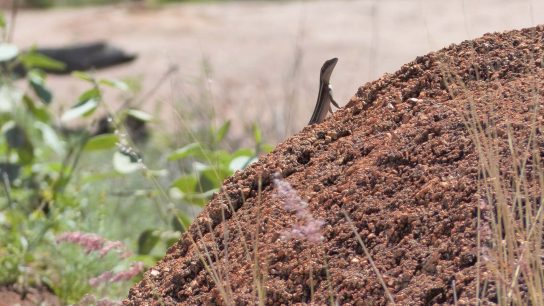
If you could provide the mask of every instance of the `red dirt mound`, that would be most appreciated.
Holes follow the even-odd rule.
[[[146,273],[142,281],[131,289],[125,305],[191,305],[214,304],[247,305],[262,302],[267,305],[302,303],[356,305],[383,305],[389,302],[385,291],[352,228],[359,234],[394,301],[402,305],[429,305],[441,303],[473,304],[478,298],[484,303],[494,303],[498,299],[494,290],[486,290],[484,296],[476,297],[476,286],[483,286],[484,273],[477,279],[477,207],[482,199],[478,192],[479,159],[463,118],[471,101],[482,107],[491,100],[495,106],[492,115],[499,131],[508,121],[518,139],[527,139],[531,104],[535,97],[542,99],[544,84],[543,56],[544,26],[499,34],[490,34],[419,57],[396,72],[361,87],[348,105],[321,124],[307,127],[281,144],[270,154],[225,181],[221,192],[215,196],[178,243],[171,248],[164,259]],[[289,197],[288,186],[274,184],[275,173],[279,173],[308,205]],[[509,154],[507,142],[496,144],[503,159]],[[316,228],[320,223],[323,240],[316,239]],[[539,129],[536,138],[539,144],[544,143]],[[540,113],[536,122],[541,126],[544,120]],[[352,221],[347,221],[344,211]]]

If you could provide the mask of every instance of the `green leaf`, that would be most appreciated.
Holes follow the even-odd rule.
[[[273,145],[267,144],[262,144],[260,147],[263,152],[268,153],[273,151],[275,147]]]
[[[131,256],[131,260],[134,262],[138,261],[139,262],[143,262],[145,267],[150,267],[154,266],[157,262],[157,260],[156,256],[146,255],[138,255],[134,256]]]
[[[217,143],[221,142],[227,134],[230,129],[231,123],[230,119],[229,121],[227,121],[221,126],[216,134],[215,138]]]
[[[127,115],[135,118],[140,120],[144,122],[148,122],[152,120],[153,118],[151,115],[143,111],[135,109],[131,109],[127,111]]]
[[[192,222],[192,219],[185,214],[181,213],[178,213],[173,216],[172,221],[172,228],[177,231],[181,232],[185,232]]]
[[[20,165],[12,163],[8,163],[0,162],[0,179],[4,180],[4,173],[7,174],[8,181],[13,182],[19,175],[21,167]]]
[[[231,161],[229,165],[229,169],[234,173],[236,171],[244,169],[246,167],[253,162],[257,160],[257,158],[250,156],[240,156],[235,158]]]
[[[32,51],[19,55],[19,59],[23,65],[27,68],[38,68],[50,70],[54,70],[61,71],[65,69],[66,65],[65,63],[58,61],[47,56],[39,53],[35,51]]]
[[[86,91],[79,96],[77,105],[81,104],[89,100],[100,100],[100,98],[101,94],[99,89],[95,87],[92,88]]]
[[[70,121],[74,119],[90,115],[91,114],[95,111],[98,105],[98,101],[94,99],[90,99],[83,103],[77,105],[73,107],[64,113],[61,118],[61,121],[65,122]]]
[[[18,55],[19,51],[18,47],[12,44],[6,43],[0,43],[0,62],[3,62],[8,61],[13,59]]]
[[[156,245],[159,241],[160,235],[158,234],[156,230],[148,229],[141,233],[138,239],[138,251],[137,251],[139,255],[148,255]]]
[[[193,156],[198,153],[201,153],[202,151],[201,145],[198,143],[191,143],[175,151],[168,156],[168,160],[172,161],[180,159],[182,159],[189,156]]]
[[[12,112],[17,106],[20,102],[24,94],[17,88],[3,83],[0,87],[0,113],[5,112]]]
[[[176,238],[172,238],[166,239],[165,243],[167,248],[168,249],[174,245],[179,239],[179,237],[174,237]]]
[[[175,243],[179,240],[180,236],[180,232],[178,231],[174,231],[166,230],[161,232],[160,239],[165,243],[167,248],[169,248]]]
[[[19,164],[24,165],[31,163],[34,159],[34,147],[28,138],[24,129],[19,126],[12,121],[8,121],[2,128],[2,133],[5,137],[9,146],[17,151],[17,155],[19,158]]]
[[[129,91],[129,86],[124,82],[119,80],[111,79],[100,79],[98,83],[102,85],[108,86],[110,87],[119,89],[123,91]]]
[[[241,156],[253,156],[254,154],[253,150],[246,148],[242,148],[235,151],[235,152],[231,154],[233,158]]]
[[[191,194],[185,197],[185,200],[190,202],[192,204],[198,206],[202,206],[206,205],[209,200],[213,195],[215,193],[219,191],[219,188],[213,188],[204,192]]]
[[[209,160],[212,164],[216,166],[220,165],[227,166],[233,158],[229,152],[225,150],[223,150],[217,149],[212,151],[204,153],[203,156],[206,160]]]
[[[141,169],[139,158],[135,156],[125,153],[118,151],[114,153],[113,159],[113,163],[114,169],[120,173],[126,174],[134,172]]]
[[[80,71],[75,71],[70,74],[74,77],[84,81],[91,82],[91,84],[94,80],[94,79],[90,74]]]
[[[262,142],[262,133],[260,129],[256,123],[254,123],[252,127],[253,132],[253,136],[256,143],[259,144]]]
[[[233,173],[229,170],[222,167],[210,167],[206,169],[201,171],[200,172],[200,177],[199,186],[203,192],[213,189],[217,189],[221,186],[223,181]]]
[[[193,175],[183,175],[178,178],[172,183],[172,187],[174,187],[178,188],[181,192],[186,193],[192,193],[196,191],[196,187],[198,183],[198,178]]]
[[[42,122],[38,121],[33,124],[35,128],[41,131],[42,137],[45,144],[55,151],[56,154],[60,156],[65,154],[65,145],[60,139],[54,129],[50,126]]]
[[[118,141],[118,136],[114,134],[101,134],[103,135],[98,135],[93,137],[89,139],[84,148],[84,150],[89,152],[90,151],[105,150],[115,148]]]
[[[5,29],[6,25],[5,17],[3,12],[1,10],[0,13],[0,29]]]
[[[33,90],[43,103],[47,104],[51,104],[50,103],[52,99],[52,95],[51,91],[46,88],[44,84],[45,79],[45,75],[35,70],[31,70],[28,74],[29,84],[30,82],[31,87]]]
[[[26,133],[23,128],[22,128],[13,121],[8,121],[2,128],[2,132],[6,138],[8,145],[12,148],[18,149],[26,146],[29,141],[27,137]]]
[[[33,114],[35,118],[42,122],[48,123],[50,120],[50,115],[47,109],[42,106],[37,106],[33,100],[28,95],[24,95],[23,98],[23,102],[27,109]]]

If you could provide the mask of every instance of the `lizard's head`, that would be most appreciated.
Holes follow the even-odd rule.
[[[329,82],[332,72],[335,66],[338,61],[338,58],[334,58],[327,60],[323,65],[321,69],[320,80],[320,81],[325,82]]]

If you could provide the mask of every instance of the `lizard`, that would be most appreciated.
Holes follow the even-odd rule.
[[[331,102],[336,108],[340,108],[332,96],[332,88],[330,84],[330,78],[333,70],[339,58],[333,58],[324,62],[320,72],[319,90],[318,95],[317,101],[312,115],[308,125],[320,123],[324,120],[328,113],[328,111],[332,113]]]

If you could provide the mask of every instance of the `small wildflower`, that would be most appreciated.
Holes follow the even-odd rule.
[[[278,192],[276,196],[283,202],[284,209],[288,211],[295,212],[296,216],[300,219],[301,223],[295,226],[289,231],[283,234],[283,238],[290,239],[305,239],[312,242],[318,242],[324,240],[320,230],[324,223],[323,221],[314,218],[308,208],[308,203],[299,197],[296,191],[287,181],[283,180],[277,174],[273,181]]]
[[[113,277],[114,273],[110,271],[106,271],[98,276],[89,279],[89,283],[91,286],[96,287],[101,284],[104,283],[109,282],[112,277]]]
[[[307,220],[308,222],[303,225],[297,225],[293,227],[291,231],[284,234],[283,238],[302,239],[306,239],[312,242],[318,242],[324,240],[320,230],[324,223],[323,221],[314,219],[312,218],[311,220]]]
[[[130,251],[126,250],[119,255],[121,259],[125,259],[133,255],[132,254]]]
[[[121,258],[126,258],[131,255],[122,242],[118,241],[110,241],[96,234],[91,233],[71,232],[67,232],[59,235],[56,238],[57,243],[71,243],[76,244],[82,247],[85,251],[88,254],[92,252],[98,252],[99,256],[103,257],[108,254],[112,250],[117,250],[120,254]]]
[[[298,217],[304,217],[307,212],[307,208],[308,204],[303,200],[299,197],[296,191],[287,181],[281,179],[275,178],[274,183],[278,191],[276,195],[283,202],[284,210],[295,212]]]
[[[120,302],[107,299],[108,298],[102,298],[104,299],[97,300],[95,296],[90,294],[86,294],[75,306],[115,306],[122,305]]]
[[[106,255],[111,250],[115,249],[119,250],[123,250],[124,248],[124,246],[122,242],[118,241],[107,241],[104,245],[99,251],[100,258]]]
[[[106,241],[106,240],[98,235],[89,233],[73,232],[66,232],[68,233],[63,233],[59,235],[56,239],[57,243],[62,243],[64,242],[76,244],[80,246],[88,253],[100,250]]]
[[[111,279],[112,282],[120,282],[127,281],[131,279],[136,276],[143,271],[144,267],[144,266],[143,262],[135,262],[130,268],[124,271],[122,271],[114,275]]]
[[[108,298],[104,298],[104,299],[99,300],[96,302],[96,306],[112,306],[123,305],[120,302],[107,299]]]
[[[90,294],[85,294],[85,296],[74,306],[84,306],[95,305],[96,301],[96,299],[94,295]]]
[[[129,269],[116,273],[111,272],[113,271],[108,271],[103,273],[96,277],[90,279],[89,284],[94,287],[96,287],[101,284],[109,282],[122,282],[127,281],[131,279],[136,276],[143,271],[145,265],[141,262],[135,262]]]

